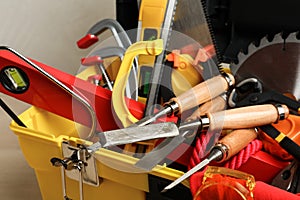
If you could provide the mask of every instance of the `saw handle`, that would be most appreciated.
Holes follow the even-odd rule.
[[[199,84],[187,91],[177,97],[171,99],[171,101],[173,101],[177,103],[179,108],[179,113],[181,113],[196,106],[206,102],[220,95],[226,91],[227,91],[230,86],[230,85],[225,77],[221,75],[219,75],[205,81]],[[231,82],[233,85],[235,81],[233,75],[229,74],[227,74]]]
[[[226,146],[228,150],[226,155],[223,161],[225,161],[229,159],[233,156],[235,155],[244,148],[252,141],[256,138],[258,134],[256,130],[254,129],[239,129],[235,130],[223,137],[218,143]]]
[[[280,117],[279,110],[283,110],[284,118],[287,118],[289,114],[289,108],[285,105],[281,105],[283,109],[279,109],[279,108],[271,104],[267,104],[261,105],[250,106],[238,108],[222,111],[215,113],[207,113],[210,122],[210,126],[209,126],[211,130],[232,129],[236,129],[251,128],[268,124],[274,123],[278,121]]]

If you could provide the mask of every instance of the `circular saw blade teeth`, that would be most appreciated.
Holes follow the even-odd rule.
[[[288,42],[294,42],[300,39],[297,38],[297,34],[299,33],[294,32],[292,33],[287,37],[285,41]]]
[[[300,69],[300,64],[299,64],[300,57],[297,52],[300,50],[300,43],[299,32],[295,32],[285,35],[285,40],[282,36],[282,33],[272,35],[272,41],[268,40],[268,35],[260,39],[259,46],[257,46],[252,42],[248,47],[248,53],[239,52],[237,56],[238,60],[238,63],[231,63],[231,70],[237,81],[238,82],[251,75],[261,80],[267,87],[272,88],[281,92],[288,92],[292,93],[300,99],[300,93],[298,88],[300,75],[300,73],[298,78],[298,72]],[[279,69],[283,69],[278,66],[284,66],[285,64],[291,67],[289,67],[280,72],[275,70]],[[280,53],[280,44],[285,45],[288,49],[282,48],[283,53]],[[275,81],[280,79],[289,80],[279,84],[279,83]],[[271,71],[267,72],[265,67],[267,67]],[[254,63],[257,63],[254,67]],[[265,54],[265,56],[261,55]]]
[[[264,37],[260,40],[260,44],[258,48],[257,46],[256,49],[260,48],[259,49],[268,45],[272,42],[268,40],[267,36],[266,36]]]
[[[271,42],[272,44],[277,43],[283,43],[284,41],[284,40],[281,33],[277,33],[279,34],[276,34]]]
[[[269,41],[267,36],[264,37],[260,39],[261,40],[257,43],[260,45],[256,46],[256,45],[252,43],[248,46],[248,50],[247,53],[240,51],[237,56],[238,60],[238,62],[236,63],[232,63],[232,65],[234,69],[231,71],[235,72],[238,70],[239,66],[241,66],[245,61],[245,60],[258,50],[263,48],[271,44],[278,43],[283,43],[284,39],[283,41],[282,35],[283,34],[279,33],[275,35],[271,41]],[[289,35],[287,39],[291,40]],[[296,39],[296,33],[294,33],[295,37]]]
[[[255,51],[257,48],[252,42],[248,47],[248,55]]]

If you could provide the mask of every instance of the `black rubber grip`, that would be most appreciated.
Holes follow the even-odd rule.
[[[300,103],[299,102],[288,97],[284,95],[277,93],[274,92],[273,99],[274,100],[279,103],[287,105],[289,108],[297,112],[300,107]]]

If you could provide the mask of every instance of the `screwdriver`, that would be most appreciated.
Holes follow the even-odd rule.
[[[168,102],[164,106],[161,110],[154,114],[146,117],[142,119],[135,123],[135,125],[142,126],[146,125],[153,122],[157,119],[165,115],[180,114],[185,111],[210,100],[222,94],[235,84],[234,76],[228,73],[223,73],[222,75],[216,76],[205,81],[199,84],[187,91],[177,97],[173,98]]]
[[[219,162],[223,162],[227,160],[236,154],[241,150],[246,147],[249,143],[257,137],[257,133],[256,129],[239,129],[233,131],[227,135],[222,138],[212,149],[208,157],[194,167],[183,175],[167,186],[162,190],[162,192],[166,192],[167,190],[171,189],[178,184],[187,178],[213,161]]]

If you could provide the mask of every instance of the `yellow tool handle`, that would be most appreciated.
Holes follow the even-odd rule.
[[[287,118],[289,114],[289,110],[286,105],[282,105],[281,109],[282,113],[279,114],[279,109],[275,106],[271,104],[267,104],[261,105],[250,106],[238,108],[222,111],[215,113],[208,113],[207,115],[209,119],[210,129],[214,130],[229,129],[234,129],[251,128],[277,122],[280,117],[280,114],[284,114],[283,118]]]
[[[252,141],[256,138],[258,134],[257,133],[255,129],[238,129],[236,130],[235,130],[223,137],[218,143],[219,143],[226,146],[228,148],[227,150],[227,154],[224,161],[229,159],[233,156],[235,155],[244,148]]]
[[[139,55],[157,55],[161,53],[163,49],[163,41],[160,39],[152,41],[141,41],[134,44],[129,47],[125,53],[123,60],[119,69],[119,71],[115,81],[112,93],[112,101],[113,109],[116,115],[121,122],[124,127],[126,127],[138,121],[130,112],[127,106],[125,96],[124,96],[126,84],[128,79],[131,68],[133,65],[134,58]]]
[[[226,78],[221,75],[219,75],[205,81],[199,84],[182,94],[175,98],[172,98],[171,101],[175,101],[178,105],[179,109],[179,113],[181,113],[196,106],[208,101],[220,95],[226,91],[229,87],[229,85],[226,79]],[[234,83],[234,79],[233,75],[229,74],[227,74],[233,85]]]
[[[207,113],[213,113],[221,111],[226,109],[226,97],[222,95],[215,98],[210,101],[208,101],[200,106],[200,107],[193,112],[192,115],[187,118],[186,121],[195,120],[200,118],[201,116],[206,114]]]

